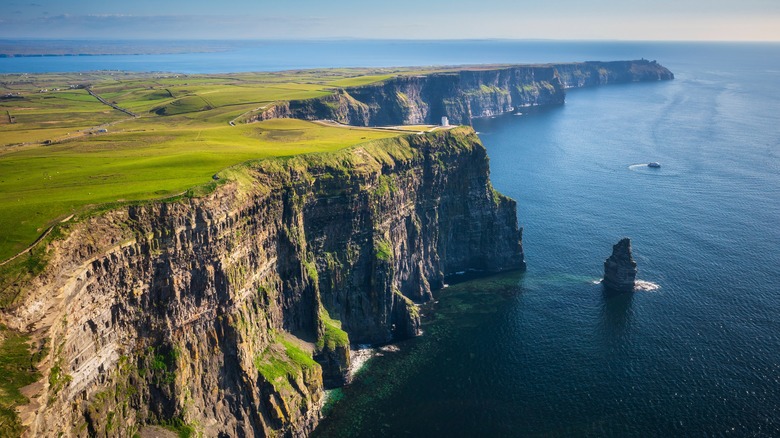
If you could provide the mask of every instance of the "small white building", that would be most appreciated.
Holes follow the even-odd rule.
[[[441,126],[444,127],[448,127],[449,125],[448,117],[447,116],[443,116],[441,119]]]

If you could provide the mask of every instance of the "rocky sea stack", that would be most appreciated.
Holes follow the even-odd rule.
[[[630,292],[634,289],[637,270],[637,265],[632,256],[631,243],[629,238],[624,238],[614,245],[612,255],[604,262],[604,276],[602,283],[607,290],[613,292]]]

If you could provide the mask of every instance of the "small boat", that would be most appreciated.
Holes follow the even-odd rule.
[[[661,167],[660,163],[656,162],[651,162],[647,164],[647,167],[654,168],[659,168]]]

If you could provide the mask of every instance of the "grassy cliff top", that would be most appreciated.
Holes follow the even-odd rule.
[[[311,123],[297,120],[275,120],[250,124],[241,123],[276,102],[319,97],[332,93],[334,89],[372,84],[398,76],[512,67],[506,65],[429,68],[337,69],[210,75],[188,75],[168,73],[135,73],[106,71],[59,74],[0,74],[0,263],[24,250],[54,224],[90,206],[113,202],[145,200],[169,197],[210,181],[212,175],[227,167],[250,160],[336,150],[377,139],[392,137],[424,129],[420,127],[378,130]]]
[[[403,131],[337,127],[295,120],[275,120],[250,124],[240,123],[241,116],[260,110],[278,101],[323,96],[335,88],[375,83],[399,74],[419,73],[424,70],[396,69],[336,69],[330,70],[224,75],[190,75],[105,72],[30,75],[20,74],[0,75],[0,249],[0,261],[8,259],[34,242],[49,226],[89,206],[111,202],[165,198],[210,181],[213,175],[227,167],[250,160],[336,150],[372,140],[400,135]]]

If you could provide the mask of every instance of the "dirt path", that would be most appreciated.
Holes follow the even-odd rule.
[[[230,126],[236,126],[236,121],[240,119],[248,114],[266,109],[275,103],[271,103],[245,112],[236,117],[228,122]]]
[[[31,251],[34,247],[50,233],[54,227],[54,225],[52,225],[40,236],[30,245],[24,250],[20,252],[14,256],[4,261],[0,262],[0,267]],[[63,223],[68,221],[73,217],[73,213],[65,218],[58,223]]]

